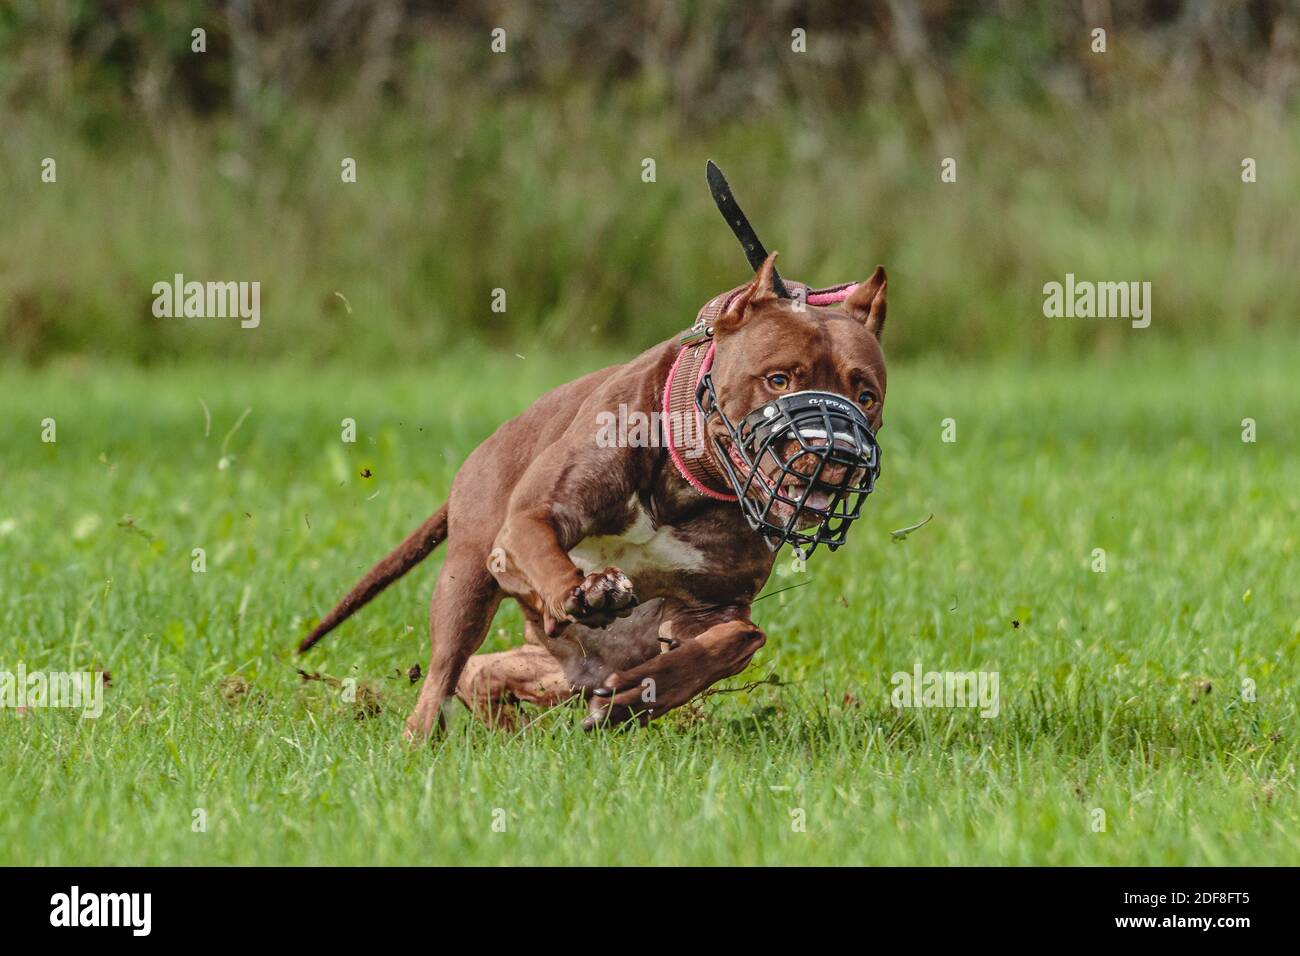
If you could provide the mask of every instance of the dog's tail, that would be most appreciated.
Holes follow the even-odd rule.
[[[376,564],[322,620],[299,645],[297,653],[304,653],[327,634],[429,555],[436,546],[446,538],[448,525],[448,506],[444,505],[412,533],[396,548]]]

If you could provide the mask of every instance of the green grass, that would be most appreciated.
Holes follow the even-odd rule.
[[[1298,347],[1274,341],[1192,355],[1161,350],[1133,332],[1125,356],[1049,365],[896,364],[891,371],[882,484],[843,552],[815,555],[805,577],[782,563],[768,590],[809,582],[755,606],[770,641],[734,686],[774,674],[786,683],[715,697],[640,732],[584,735],[573,707],[547,713],[520,736],[479,729],[455,704],[448,736],[432,748],[406,751],[398,737],[417,690],[395,673],[427,659],[426,608],[437,556],[331,637],[306,666],[377,687],[383,712],[366,721],[324,684],[300,682],[290,650],[307,627],[382,553],[442,501],[458,462],[505,417],[580,370],[573,361],[455,354],[428,368],[367,376],[332,368],[178,366],[144,371],[67,362],[41,371],[6,369],[0,437],[0,669],[110,669],[104,716],[86,721],[67,711],[0,712],[0,864],[381,863],[1300,864],[1295,725],[1300,613],[1295,593],[1300,477]],[[999,672],[1001,715],[891,708],[889,676],[921,661],[925,669]],[[521,620],[503,610],[486,648],[514,644]],[[933,513],[934,521],[899,544],[887,533]],[[218,688],[235,673],[251,687],[229,704]],[[339,442],[342,418],[358,420],[358,444]],[[1242,418],[1257,419],[1258,443],[1240,441]],[[45,417],[57,420],[57,444],[39,441]],[[207,549],[207,573],[190,571],[194,547]],[[939,440],[946,417],[957,419],[957,443]],[[1093,548],[1106,549],[1107,572],[1091,571]],[[207,811],[207,832],[191,831],[194,809]],[[1091,830],[1094,808],[1106,811],[1105,833]],[[806,832],[792,831],[793,808],[806,813]],[[1242,679],[1255,681],[1256,700],[1241,700]]]

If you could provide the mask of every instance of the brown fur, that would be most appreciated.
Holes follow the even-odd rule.
[[[521,415],[504,424],[468,457],[453,482],[448,503],[369,572],[300,645],[304,651],[446,540],[447,555],[434,592],[430,618],[432,658],[406,732],[410,739],[430,734],[445,699],[454,692],[485,722],[513,727],[519,701],[550,705],[579,694],[589,697],[588,727],[632,718],[644,722],[682,705],[715,682],[742,671],[767,638],[750,620],[750,604],[769,576],[775,558],[732,503],[703,497],[683,480],[663,447],[602,447],[596,440],[599,414],[625,407],[649,413],[661,408],[664,383],[680,346],[674,338],[619,366],[603,369],[547,393]],[[868,389],[877,399],[866,414],[880,428],[886,376],[878,338],[885,319],[885,274],[881,267],[838,308],[796,307],[772,294],[773,253],[716,326],[717,348],[713,374],[724,412],[735,421],[776,393],[768,379],[777,371],[789,377],[788,391],[822,389],[853,397]],[[526,618],[524,647],[474,658],[502,598],[517,600]]]

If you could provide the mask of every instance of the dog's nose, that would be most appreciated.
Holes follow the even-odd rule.
[[[809,434],[812,429],[800,430],[800,438],[791,437],[782,443],[780,455],[785,459],[789,471],[800,478],[811,479],[815,477],[820,485],[839,486],[846,483],[845,478],[850,479],[850,483],[859,481],[865,476],[865,469],[861,466],[842,460],[826,460],[825,448],[833,442],[834,451],[850,453],[856,460],[860,448],[849,436],[836,433],[832,439],[828,439],[824,432]]]
[[[805,449],[816,449],[825,447],[826,441],[822,439],[815,444],[810,441],[803,445],[794,442],[784,450],[790,471],[803,478],[817,477],[819,481],[833,484],[838,482],[844,472],[844,465],[833,462],[825,462],[823,454],[818,451]]]

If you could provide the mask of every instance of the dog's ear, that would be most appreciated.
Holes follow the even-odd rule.
[[[844,308],[878,338],[881,336],[886,317],[886,297],[887,279],[884,267],[878,265],[870,278],[858,285],[844,302]]]
[[[734,296],[726,310],[715,322],[715,331],[723,333],[734,332],[744,324],[750,311],[762,303],[777,298],[774,286],[775,261],[778,253],[773,250],[759,268],[750,284]]]

